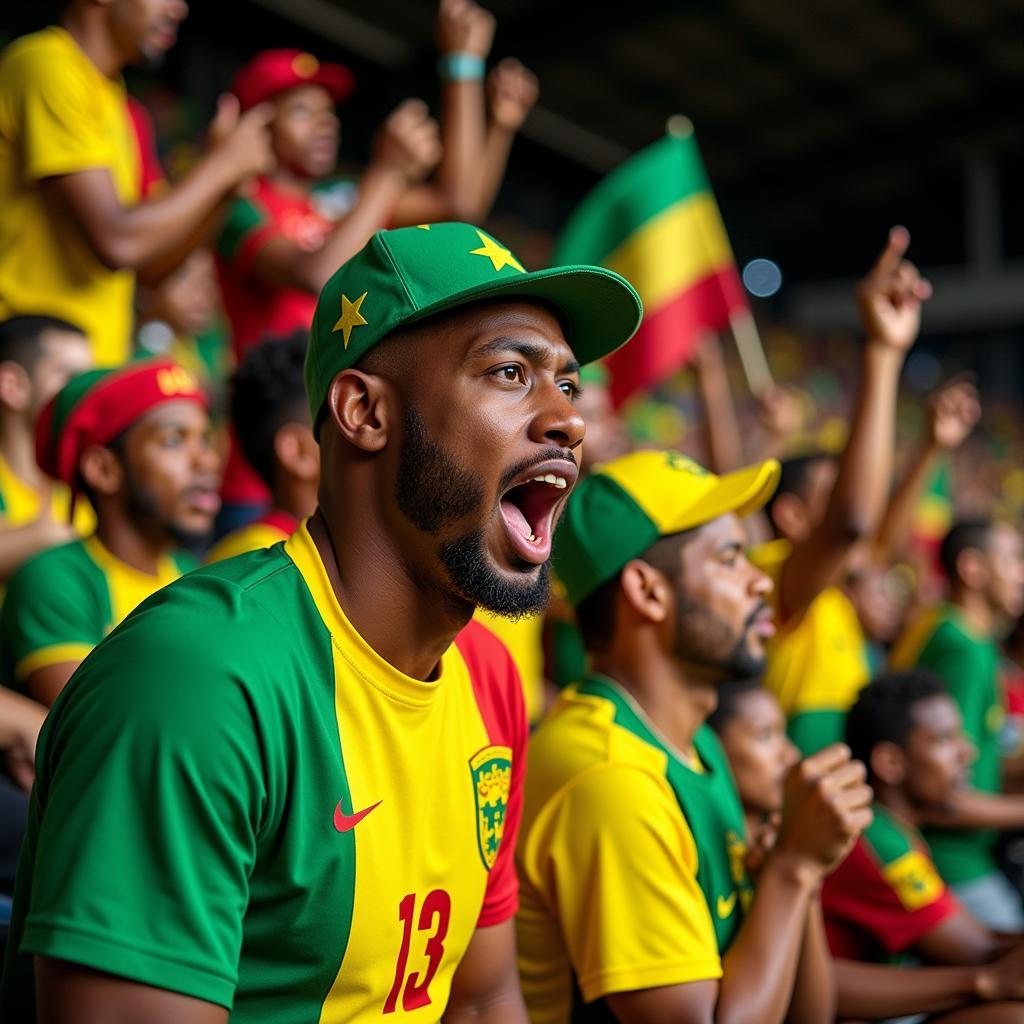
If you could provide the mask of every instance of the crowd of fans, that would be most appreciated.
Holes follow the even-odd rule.
[[[569,496],[554,547],[551,598],[513,606],[481,588],[474,617],[507,645],[533,732],[525,785],[493,743],[474,772],[505,772],[498,818],[480,812],[480,854],[488,872],[518,875],[518,976],[530,1021],[871,1021],[1024,1022],[1024,543],[1015,517],[1024,503],[1024,449],[1010,408],[986,409],[973,379],[952,372],[926,395],[900,384],[931,290],[906,257],[910,234],[895,227],[857,292],[862,340],[836,349],[780,332],[767,340],[780,385],[747,397],[715,335],[702,339],[690,368],[626,410],[614,409],[600,362],[575,367],[560,385],[587,431],[581,447],[570,425],[545,428],[549,452],[575,448],[580,478]],[[539,95],[537,79],[515,59],[486,70],[496,19],[471,0],[440,0],[436,30],[442,90],[437,119],[418,98],[405,101],[381,124],[360,174],[336,176],[351,72],[294,48],[260,52],[239,70],[187,172],[164,174],[146,107],[126,95],[122,70],[167,52],[188,9],[183,0],[66,0],[59,24],[12,42],[0,56],[0,743],[0,921],[11,928],[1,1006],[6,1019],[59,1021],[226,1020],[232,996],[170,971],[166,988],[193,998],[158,1018],[113,988],[83,987],[53,961],[160,990],[142,960],[109,961],[61,935],[63,899],[89,918],[100,951],[118,922],[68,888],[24,880],[65,837],[48,820],[42,785],[53,803],[76,697],[121,648],[105,639],[142,603],[196,569],[274,546],[320,543],[308,521],[331,503],[323,402],[310,331],[348,349],[371,324],[366,289],[327,294],[340,266],[361,267],[374,233],[407,227],[445,237],[442,222],[483,223],[499,191],[513,139]],[[411,411],[398,474],[398,509],[427,536],[460,516],[460,476]],[[425,902],[416,927],[404,900],[395,932],[404,945],[384,1014],[396,1011],[412,934],[435,931],[403,994],[402,1012],[444,1013],[430,993],[452,910]],[[247,938],[231,939],[237,1020],[304,1020],[270,963],[244,972]],[[501,514],[522,525],[521,551],[550,543],[530,509],[549,506],[529,486],[566,489],[566,479],[549,470],[505,490]],[[520,1005],[477,1003],[452,963],[434,982],[458,1015],[520,1021]],[[472,255],[497,273],[526,271],[495,238],[474,227]],[[326,1006],[352,1007],[345,965],[312,1002]],[[150,907],[185,930],[218,930],[202,913],[183,925],[172,895]],[[474,943],[465,957],[480,978],[508,952]],[[337,804],[334,830],[346,833],[366,811]],[[62,719],[37,763],[37,743],[50,709]],[[163,781],[138,748],[138,787]],[[491,880],[479,924],[498,926],[498,913]],[[22,974],[34,953],[39,996],[28,998]],[[281,1011],[245,1009],[252,986]],[[345,576],[323,574],[345,606]],[[435,373],[424,359],[409,374]]]

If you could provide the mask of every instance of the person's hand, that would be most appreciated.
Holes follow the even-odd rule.
[[[487,92],[491,119],[495,125],[511,132],[518,131],[538,99],[539,87],[537,78],[531,71],[514,58],[504,58],[487,76]]]
[[[438,124],[429,115],[426,105],[421,100],[411,99],[403,102],[386,120],[375,136],[373,147],[373,162],[378,165],[399,172],[410,185],[422,181],[433,169],[441,159],[442,149]]]
[[[241,115],[237,98],[229,94],[219,97],[217,111],[208,129],[207,138],[210,149],[226,161],[236,184],[254,176],[268,173],[276,166],[269,127],[274,115],[274,106],[270,103],[259,104]]]
[[[748,875],[755,882],[769,854],[775,846],[782,820],[781,813],[772,813],[759,823],[750,839],[745,862]]]
[[[934,446],[948,450],[956,449],[964,442],[980,419],[982,409],[977,389],[972,382],[961,378],[947,383],[930,397],[927,406],[929,429],[929,439]]]
[[[979,999],[986,1001],[1015,1001],[1024,1000],[1024,944],[1018,944],[995,961],[980,968],[976,976],[976,993]]]
[[[847,854],[860,834],[871,822],[872,789],[866,784],[865,765],[851,759],[849,748],[842,744],[834,744],[795,764],[786,778],[783,817],[774,853],[788,857],[820,878],[833,869]]]
[[[440,0],[435,30],[437,47],[441,54],[464,53],[486,58],[490,51],[494,36],[496,25],[494,16],[470,0]]]
[[[909,351],[917,337],[920,329],[921,304],[932,295],[931,283],[921,277],[916,267],[903,258],[910,241],[909,231],[902,227],[893,227],[890,232],[886,246],[873,267],[857,288],[856,295],[864,331],[869,343],[877,343],[902,353]]]
[[[27,792],[31,789],[34,779],[34,765],[37,740],[48,710],[36,702],[12,693],[9,699],[4,700],[0,712],[3,717],[3,731],[8,740],[4,751],[11,776],[20,787]]]
[[[773,437],[787,439],[795,436],[803,430],[805,423],[805,416],[803,403],[797,391],[791,388],[776,385],[759,394],[756,398],[758,417],[765,431]]]
[[[46,496],[43,501],[41,511],[34,524],[39,542],[46,547],[52,547],[69,542],[76,539],[77,535],[73,525],[65,521],[61,521],[54,517],[51,503]]]

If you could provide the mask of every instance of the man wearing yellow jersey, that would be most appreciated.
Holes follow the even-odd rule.
[[[300,331],[286,337],[268,338],[246,351],[231,383],[231,411],[234,430],[246,459],[268,487],[273,499],[272,508],[259,518],[222,538],[206,556],[209,563],[286,540],[302,520],[312,514],[316,507],[320,468],[320,451],[312,431],[303,378],[303,366],[307,344],[307,332]]]
[[[70,520],[70,490],[48,478],[39,467],[35,456],[34,425],[40,410],[71,376],[89,369],[92,362],[88,341],[76,326],[54,317],[25,315],[0,322],[0,581],[6,581],[16,568],[29,557],[49,547],[73,539],[74,533]],[[89,510],[83,502],[75,524],[86,528]]]
[[[90,649],[143,600],[196,565],[195,559],[182,547],[208,535],[218,508],[219,458],[212,446],[205,396],[189,373],[169,361],[135,362],[119,370],[93,370],[72,379],[42,410],[37,425],[37,457],[45,472],[88,497],[96,513],[96,532],[87,538],[43,551],[25,564],[12,576],[0,618],[0,682],[50,706]]]
[[[532,1024],[617,1020],[623,1024],[657,1021],[831,1022],[833,992],[817,892],[823,876],[840,860],[870,818],[871,791],[864,783],[864,770],[842,745],[833,745],[796,766],[786,779],[785,809],[778,841],[760,866],[753,900],[742,808],[721,747],[706,725],[720,682],[763,669],[765,640],[772,634],[768,579],[747,561],[739,518],[760,508],[777,483],[778,464],[772,460],[719,478],[677,453],[640,451],[612,461],[592,472],[571,497],[556,540],[555,567],[573,606],[591,659],[591,672],[563,693],[532,738],[521,835],[517,850],[521,882],[519,949],[524,992]]]
[[[40,765],[0,1002],[4,1019],[76,1024],[90,1019],[172,1021],[176,1024],[388,1024],[400,1021],[525,1024],[516,966],[513,919],[518,903],[513,853],[520,812],[526,725],[520,686],[508,654],[471,616],[477,604],[511,616],[544,607],[554,524],[574,481],[585,426],[573,406],[579,366],[624,344],[640,322],[640,300],[624,279],[598,267],[560,267],[528,273],[503,244],[472,225],[449,222],[380,232],[325,285],[314,316],[305,370],[310,417],[321,448],[320,508],[288,541],[194,571],[144,604],[93,653],[53,710],[41,742]]]
[[[789,735],[805,755],[842,738],[843,715],[869,677],[865,640],[852,603],[840,589],[857,543],[872,537],[881,521],[891,486],[897,388],[903,361],[919,333],[921,304],[931,293],[931,287],[904,257],[910,238],[905,228],[893,228],[881,256],[858,289],[857,297],[865,336],[862,371],[846,447],[838,462],[821,454],[784,462],[779,489],[767,509],[778,539],[753,552],[752,558],[772,579],[779,632],[769,649],[764,683],[777,697],[789,721]]]
[[[59,24],[16,40],[0,56],[0,289],[0,315],[46,312],[79,325],[90,339],[98,366],[122,364],[131,352],[132,306],[136,272],[154,282],[176,267],[200,240],[235,186],[272,164],[267,124],[272,111],[259,107],[239,117],[237,104],[224,103],[211,128],[212,149],[179,183],[143,200],[140,146],[127,105],[122,72],[126,65],[158,60],[173,44],[188,9],[184,0],[65,0]]]

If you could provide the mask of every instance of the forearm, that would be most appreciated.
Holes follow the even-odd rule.
[[[753,905],[723,962],[723,974],[715,1011],[715,1024],[781,1024],[789,1008],[804,936],[806,919],[816,882],[782,855],[774,854],[769,857],[760,876]]]
[[[887,564],[900,556],[905,548],[913,527],[914,519],[921,497],[930,479],[941,452],[940,448],[929,440],[918,450],[901,482],[894,492],[886,508],[872,546],[877,557]]]
[[[826,939],[820,900],[816,898],[811,901],[808,910],[791,1003],[787,1017],[788,1024],[829,1024],[835,1017],[836,988],[831,958]]]
[[[212,246],[225,216],[229,202],[229,195],[225,194],[187,237],[180,242],[174,249],[165,253],[162,257],[139,268],[138,273],[138,280],[143,284],[156,287],[177,270],[195,249],[206,246]]]
[[[518,993],[494,1000],[470,1005],[450,1005],[442,1018],[444,1024],[506,1024],[528,1024],[528,1019],[523,1001],[520,995]]]
[[[1015,829],[1024,828],[1024,796],[986,793],[970,788],[957,794],[944,809],[932,809],[927,812],[927,824],[946,828],[995,829]]]
[[[485,100],[482,80],[445,81],[442,90],[440,127],[443,153],[435,175],[435,186],[440,191],[453,219],[475,222],[484,217],[490,204],[484,207],[481,185],[482,167],[481,155],[485,149]]]
[[[724,473],[738,468],[743,460],[742,443],[723,358],[717,337],[711,337],[697,343],[706,349],[695,361],[697,388],[703,409],[706,452],[710,468],[717,473]]]
[[[834,966],[837,990],[837,1016],[841,1019],[870,1020],[921,1013],[936,1013],[972,1003],[978,998],[978,969],[973,967],[919,967],[905,968],[863,963],[847,960],[836,960]]]
[[[30,726],[38,727],[40,716],[45,714],[45,709],[35,701],[11,690],[0,687],[0,750],[6,750],[16,743],[26,732]]]

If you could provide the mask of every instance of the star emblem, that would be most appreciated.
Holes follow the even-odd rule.
[[[417,224],[416,227],[422,230],[428,231],[432,228],[429,224]]]
[[[486,257],[490,260],[495,271],[500,271],[506,266],[510,266],[520,273],[525,273],[524,269],[508,249],[503,247],[493,239],[489,237],[482,232],[478,230],[476,232],[482,243],[482,247],[470,251],[470,254]]]
[[[368,321],[361,315],[360,308],[368,292],[364,292],[353,303],[344,293],[341,298],[341,316],[332,329],[332,333],[342,330],[344,346],[347,349],[352,331],[356,326],[367,325]]]

